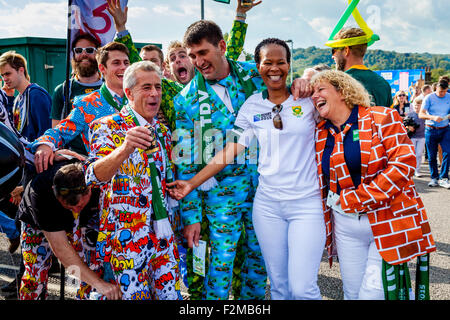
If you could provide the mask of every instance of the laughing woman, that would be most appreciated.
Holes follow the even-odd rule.
[[[428,286],[428,253],[434,251],[435,247],[424,206],[416,191],[412,177],[415,171],[416,162],[413,145],[402,123],[402,119],[396,110],[383,107],[370,107],[369,95],[362,85],[350,76],[340,71],[326,71],[313,76],[311,82],[314,88],[313,101],[323,120],[318,126],[316,137],[317,162],[327,225],[327,248],[331,255],[335,243],[339,260],[345,299],[362,299],[366,300],[385,299],[410,299],[409,273],[406,263],[417,256],[419,261],[416,276],[416,299],[429,299]]]
[[[259,141],[260,153],[258,165],[259,183],[253,205],[253,224],[265,262],[271,285],[271,295],[273,300],[296,299],[322,299],[317,283],[317,276],[325,242],[325,227],[315,159],[314,132],[315,125],[314,108],[311,99],[303,99],[295,100],[286,86],[286,78],[289,72],[290,50],[284,41],[270,38],[261,42],[255,49],[255,62],[267,89],[250,97],[241,108],[237,117],[233,132],[237,135],[238,143],[228,142],[223,150],[217,154],[206,167],[190,180],[184,181],[178,180],[169,185],[175,187],[170,193],[175,197],[180,199],[231,163],[237,155],[250,145],[253,136]]]

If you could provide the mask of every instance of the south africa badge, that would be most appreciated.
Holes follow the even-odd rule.
[[[303,114],[302,107],[300,106],[292,106],[292,109],[293,115],[297,117],[301,117]]]

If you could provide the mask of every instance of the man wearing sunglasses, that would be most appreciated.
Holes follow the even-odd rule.
[[[18,217],[22,224],[22,252],[25,268],[19,292],[19,300],[42,300],[47,298],[48,271],[51,265],[52,251],[66,268],[68,273],[71,273],[94,288],[109,299],[120,299],[121,295],[120,288],[116,285],[105,282],[87,266],[94,260],[99,219],[99,191],[86,186],[84,174],[81,163],[74,160],[56,162],[47,170],[35,176],[31,182],[26,186],[23,197],[18,210]]]
[[[73,102],[76,96],[88,94],[100,88],[103,82],[101,75],[98,69],[98,64],[96,60],[96,56],[97,50],[100,44],[96,38],[89,34],[81,34],[76,37],[72,43],[72,58],[71,62],[73,75],[69,82],[64,81],[55,88],[52,98],[52,108],[51,112],[52,124],[53,128],[62,120],[68,116],[73,107]],[[79,135],[66,145],[68,148],[80,154],[87,155],[81,136]],[[68,86],[69,102],[67,107],[65,103],[65,94],[66,86]]]
[[[126,69],[130,64],[129,57],[129,52],[125,45],[115,42],[111,42],[106,45],[98,49],[96,56],[99,70],[102,74],[105,81],[100,88],[86,95],[76,97],[73,104],[74,106],[70,114],[55,127],[48,130],[40,137],[30,145],[32,152],[35,152],[35,164],[37,172],[41,172],[47,169],[49,163],[53,164],[54,151],[65,146],[77,136],[81,135],[85,152],[89,153],[89,126],[92,121],[101,117],[110,115],[120,111],[127,102],[123,89],[123,76]]]
[[[361,83],[372,97],[372,102],[377,106],[391,107],[393,103],[390,84],[387,81],[376,73],[370,70],[365,66],[363,61],[367,48],[367,43],[337,48],[332,48],[332,57],[335,62],[337,70],[346,72]],[[344,39],[365,36],[365,34],[363,30],[359,28],[344,28],[334,36],[334,40]]]

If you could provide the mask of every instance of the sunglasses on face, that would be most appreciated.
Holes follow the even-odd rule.
[[[344,49],[342,48],[332,48],[331,51],[332,49],[332,54],[333,56],[336,52],[336,51]]]
[[[407,95],[403,94],[400,94],[399,97],[405,97]]]
[[[94,47],[88,47],[84,48],[80,47],[74,47],[73,50],[75,54],[82,54],[84,50],[87,54],[93,54],[98,50]]]
[[[283,106],[278,104],[273,107],[272,112],[276,113],[276,114],[273,118],[273,123],[275,128],[281,130],[283,129],[283,125],[282,120],[280,115],[281,109],[282,111]]]
[[[69,193],[80,194],[84,193],[86,191],[87,187],[85,186],[79,186],[81,187],[71,188],[61,188],[57,189],[55,188],[58,195],[65,196],[69,195]]]

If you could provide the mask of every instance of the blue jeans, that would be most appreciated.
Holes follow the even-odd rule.
[[[15,221],[7,216],[6,214],[1,211],[0,212],[0,232],[2,232],[6,234],[6,235],[9,239],[13,239],[17,238],[20,234],[16,227]]]
[[[435,129],[426,127],[425,134],[425,141],[429,159],[428,158],[431,178],[438,179],[443,179],[448,178],[449,165],[450,145],[450,127],[448,126],[444,129]],[[443,160],[441,166],[441,170],[440,175],[438,171],[437,160],[438,145],[442,145],[441,146],[443,153]]]

